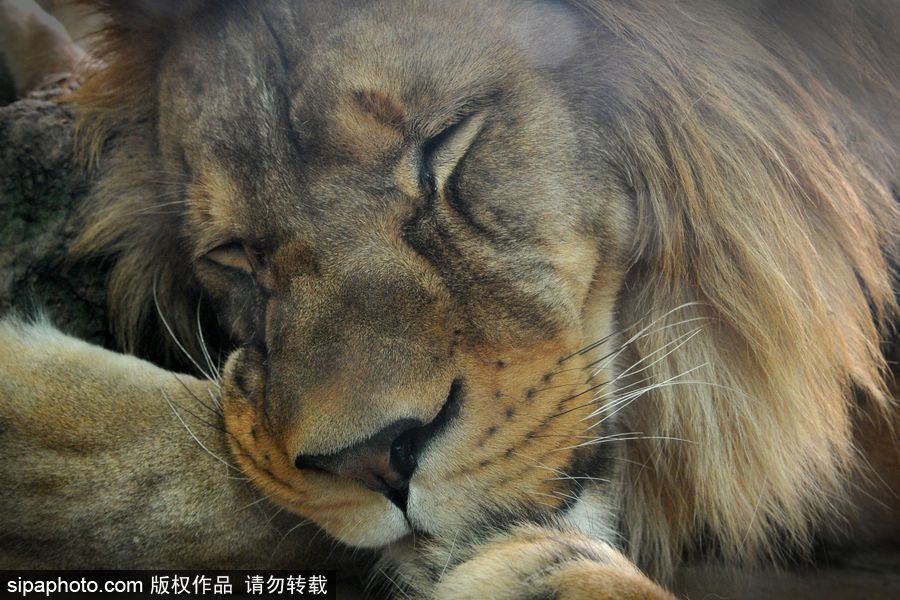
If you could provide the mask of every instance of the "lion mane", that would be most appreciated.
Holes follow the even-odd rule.
[[[593,76],[606,119],[601,134],[614,141],[615,155],[596,158],[615,168],[634,198],[638,219],[626,286],[616,306],[621,323],[659,319],[681,304],[709,323],[683,350],[651,363],[644,375],[662,384],[703,364],[702,383],[660,386],[624,414],[627,429],[645,434],[627,445],[620,519],[628,550],[637,563],[658,576],[668,576],[688,552],[711,549],[724,560],[745,564],[777,557],[782,550],[806,547],[823,522],[834,521],[848,502],[848,475],[862,467],[853,435],[860,397],[882,414],[892,410],[883,348],[898,310],[891,282],[900,225],[896,203],[898,74],[900,70],[900,13],[891,2],[678,2],[581,0],[575,4],[615,39],[608,71]],[[194,340],[199,292],[178,249],[179,222],[152,169],[114,151],[101,163],[99,185],[83,212],[86,224],[74,252],[115,257],[109,291],[114,327],[124,348],[134,351],[166,352],[144,346],[160,328],[155,304],[159,304],[182,340]],[[152,137],[126,131],[155,119],[155,64],[164,51],[166,18],[157,17],[155,28],[136,24],[147,17],[133,6],[126,15],[113,1],[90,3],[118,16],[104,34],[103,64],[70,101],[77,103],[83,156],[91,161],[105,148],[154,144]],[[658,330],[635,343],[636,357],[647,356],[691,331],[687,323]]]

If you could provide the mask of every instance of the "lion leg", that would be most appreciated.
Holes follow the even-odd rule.
[[[425,565],[407,562],[396,568],[399,579],[394,582],[415,598],[419,594],[436,600],[493,598],[500,600],[555,598],[560,600],[647,599],[672,599],[672,595],[651,580],[623,555],[608,543],[593,539],[573,530],[531,526],[523,526],[492,538],[483,544],[464,550],[453,544],[441,551],[420,552],[419,556],[433,562]]]
[[[55,17],[44,10],[33,0],[0,0],[0,52],[12,77],[17,95],[22,96],[53,81],[70,79],[85,52],[73,41],[63,25]]]
[[[43,323],[32,324],[0,319],[0,568],[346,568],[321,531],[267,503],[231,463],[215,394],[217,384],[169,372],[136,358],[112,352],[70,337]]]

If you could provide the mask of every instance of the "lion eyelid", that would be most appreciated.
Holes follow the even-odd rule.
[[[254,257],[251,256],[251,252],[242,242],[230,242],[221,245],[206,253],[204,258],[221,266],[236,269],[252,274],[256,271]]]
[[[486,117],[482,112],[465,117],[447,126],[439,133],[423,144],[421,152],[420,181],[422,188],[428,195],[432,195],[445,186],[481,131]]]

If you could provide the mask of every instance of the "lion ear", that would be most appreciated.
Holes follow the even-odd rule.
[[[524,3],[507,22],[508,26],[508,34],[514,46],[519,49],[530,64],[539,69],[553,69],[562,67],[579,55],[590,35],[590,17],[576,7],[562,1],[539,1]]]

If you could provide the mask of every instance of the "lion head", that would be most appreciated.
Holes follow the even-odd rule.
[[[231,351],[224,369],[226,423],[236,461],[269,496],[350,545],[381,548],[413,532],[440,537],[488,523],[568,517],[582,525],[620,527],[637,559],[662,571],[702,536],[731,558],[763,555],[776,533],[802,540],[841,489],[840,474],[853,465],[849,399],[854,388],[883,403],[881,327],[895,309],[885,258],[897,236],[897,217],[885,173],[897,154],[839,89],[823,90],[815,56],[796,53],[786,32],[759,25],[770,41],[765,46],[727,10],[704,12],[706,39],[695,38],[696,6],[673,13],[656,3],[558,2],[153,2],[92,2],[108,15],[105,64],[77,94],[86,149],[107,147],[76,252],[114,255],[110,297],[119,338],[125,348],[170,357],[165,328],[195,357],[208,345]],[[883,83],[875,66],[861,88],[876,90]],[[860,150],[848,144],[854,135],[869,140]]]

